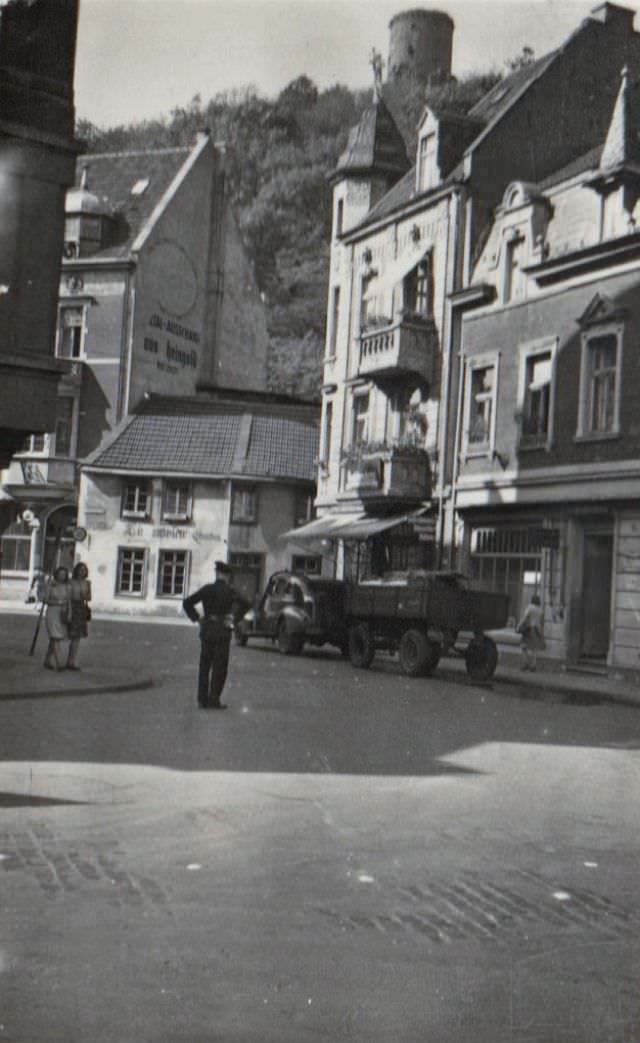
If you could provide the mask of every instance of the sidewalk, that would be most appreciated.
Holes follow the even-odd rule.
[[[0,602],[0,700],[30,699],[64,695],[78,696],[140,690],[153,686],[154,680],[146,664],[132,670],[130,663],[106,662],[103,657],[83,656],[88,662],[78,671],[57,671],[43,669],[43,662],[47,641],[43,621],[33,656],[29,656],[29,648],[36,628],[38,613],[33,605]],[[98,615],[93,618],[99,621],[113,617]]]

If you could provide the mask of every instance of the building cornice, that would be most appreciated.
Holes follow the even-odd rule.
[[[533,277],[539,285],[543,286],[566,279],[577,274],[604,267],[608,267],[612,264],[640,257],[640,236],[636,231],[629,235],[612,240],[605,240],[591,246],[556,257],[548,259],[538,264],[523,267],[523,272]]]

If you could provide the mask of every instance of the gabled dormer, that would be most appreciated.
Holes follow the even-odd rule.
[[[482,120],[446,111],[437,111],[432,107],[427,106],[424,110],[417,129],[416,192],[421,193],[437,187],[448,177],[462,158],[465,150],[485,124]]]
[[[640,198],[640,93],[637,83],[630,81],[628,66],[622,69],[620,86],[602,153],[598,171],[586,184],[600,194],[602,203],[600,239],[616,238],[636,230],[634,212]]]

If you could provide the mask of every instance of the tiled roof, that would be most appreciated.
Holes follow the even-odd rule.
[[[76,187],[80,186],[83,170],[87,169],[86,188],[104,204],[104,211],[117,219],[115,241],[112,245],[103,248],[96,256],[109,257],[122,257],[128,254],[134,241],[191,152],[190,148],[182,147],[147,151],[79,155],[76,164]],[[140,184],[147,180],[148,184],[140,194],[132,194],[133,185]]]
[[[300,420],[284,417],[258,415],[253,417],[248,447],[244,468],[247,474],[295,478],[313,480],[315,476],[318,451],[318,432],[315,424],[303,423]]]
[[[221,409],[207,409],[198,413],[166,414],[147,413],[129,418],[104,446],[91,455],[85,462],[86,466],[106,471],[123,470],[133,473],[182,473],[192,475],[220,475],[314,481],[318,448],[318,432],[315,420],[310,417],[281,416],[273,413],[225,403]]]

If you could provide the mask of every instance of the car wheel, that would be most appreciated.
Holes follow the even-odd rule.
[[[288,629],[286,621],[282,620],[278,626],[277,635],[277,642],[279,650],[282,654],[289,655],[300,654],[304,645],[304,637],[298,633],[291,633]]]
[[[351,664],[355,667],[365,669],[369,668],[373,660],[375,653],[375,648],[372,635],[369,627],[365,624],[357,624],[350,629],[349,636],[349,657]]]
[[[404,632],[401,637],[398,648],[400,665],[406,675],[414,677],[421,676],[426,670],[430,657],[429,641],[426,635],[420,630],[412,628]]]
[[[489,680],[494,674],[498,660],[498,653],[496,643],[491,639],[483,635],[472,639],[465,652],[465,661],[467,673],[472,680],[481,682]]]

